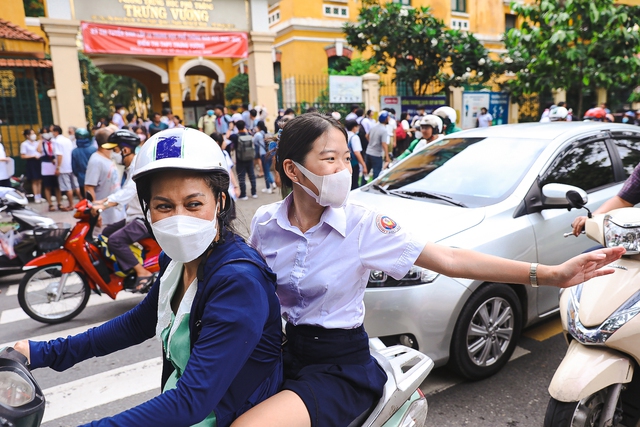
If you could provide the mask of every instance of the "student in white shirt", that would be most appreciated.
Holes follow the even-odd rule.
[[[540,285],[565,287],[581,283],[595,276],[613,273],[613,268],[596,271],[623,255],[623,248],[610,248],[578,256],[559,266],[548,266],[508,260],[464,249],[452,248],[424,241],[386,215],[348,201],[351,181],[351,169],[346,132],[340,123],[329,117],[314,113],[294,117],[284,128],[276,150],[277,168],[284,187],[292,188],[292,193],[282,201],[259,208],[252,221],[251,245],[259,251],[277,276],[277,291],[286,325],[288,343],[283,347],[285,381],[281,392],[252,408],[233,423],[231,427],[284,427],[289,426],[344,427],[376,402],[382,394],[387,375],[369,353],[368,338],[363,326],[364,314],[363,300],[370,270],[381,270],[400,280],[414,264],[449,276],[507,283],[536,284],[531,277],[535,278]]]
[[[35,203],[42,203],[41,190],[41,183],[42,181],[40,159],[41,155],[39,148],[42,144],[38,141],[36,132],[32,129],[26,129],[23,133],[25,139],[20,146],[20,154],[21,158],[26,160],[26,178],[30,181],[34,197]]]
[[[6,156],[4,145],[2,142],[2,136],[0,133],[0,187],[11,187],[11,183],[10,180],[11,176],[9,172],[9,163],[13,161],[11,158]]]

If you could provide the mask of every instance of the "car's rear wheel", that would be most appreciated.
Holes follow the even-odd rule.
[[[456,324],[452,339],[449,366],[463,376],[472,380],[478,380],[491,376],[497,372],[507,363],[515,348],[522,326],[522,318],[520,301],[516,293],[509,285],[490,283],[479,288],[469,299],[463,308]]]

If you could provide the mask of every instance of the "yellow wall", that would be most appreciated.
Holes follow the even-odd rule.
[[[23,2],[22,0],[2,0],[2,4],[0,16],[1,18],[9,21],[23,28],[26,28],[25,21],[25,12]]]

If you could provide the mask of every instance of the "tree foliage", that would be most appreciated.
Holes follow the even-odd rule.
[[[25,16],[30,17],[41,17],[45,16],[44,0],[23,0],[23,3],[25,11]]]
[[[443,21],[434,17],[430,12],[430,7],[406,8],[397,3],[388,3],[381,5],[375,0],[363,0],[358,23],[346,23],[344,29],[349,44],[363,52],[369,52],[379,72],[386,73],[394,69],[396,82],[403,82],[413,88],[416,94],[424,94],[430,84],[437,83],[446,86],[459,86],[466,83],[482,83],[490,77],[490,62],[487,58],[487,51],[477,39],[470,33],[447,29]]]
[[[580,96],[578,102],[578,114],[582,114],[582,95],[585,89],[608,88],[614,87],[629,88],[637,85],[640,69],[640,36],[637,25],[640,21],[640,8],[623,5],[615,5],[613,0],[535,0],[530,4],[512,3],[512,9],[524,19],[522,27],[512,29],[505,34],[505,45],[507,50],[502,62],[504,71],[514,72],[516,78],[507,82],[506,87],[516,96],[557,89],[577,89]]]
[[[375,66],[375,62],[371,59],[356,58],[352,58],[345,68],[341,70],[337,70],[332,68],[328,68],[328,74],[331,75],[362,76],[373,71]]]
[[[227,102],[231,102],[238,99],[242,99],[242,103],[249,103],[249,79],[248,74],[242,73],[235,76],[226,84],[225,89],[225,98]]]

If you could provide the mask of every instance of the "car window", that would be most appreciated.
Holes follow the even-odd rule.
[[[634,169],[640,162],[640,139],[638,139],[627,137],[616,137],[614,141],[624,169],[627,178],[630,176]]]
[[[550,141],[543,140],[490,137],[488,138],[454,138],[444,139],[433,144],[409,157],[373,182],[373,189],[378,185],[387,191],[410,192],[425,192],[448,196],[470,207],[479,207],[494,204],[509,196]]]
[[[576,186],[586,191],[590,191],[595,189],[615,182],[612,162],[604,141],[599,140],[587,143],[581,145],[573,148],[556,159],[545,175],[542,180],[542,186],[549,183],[561,183]]]

